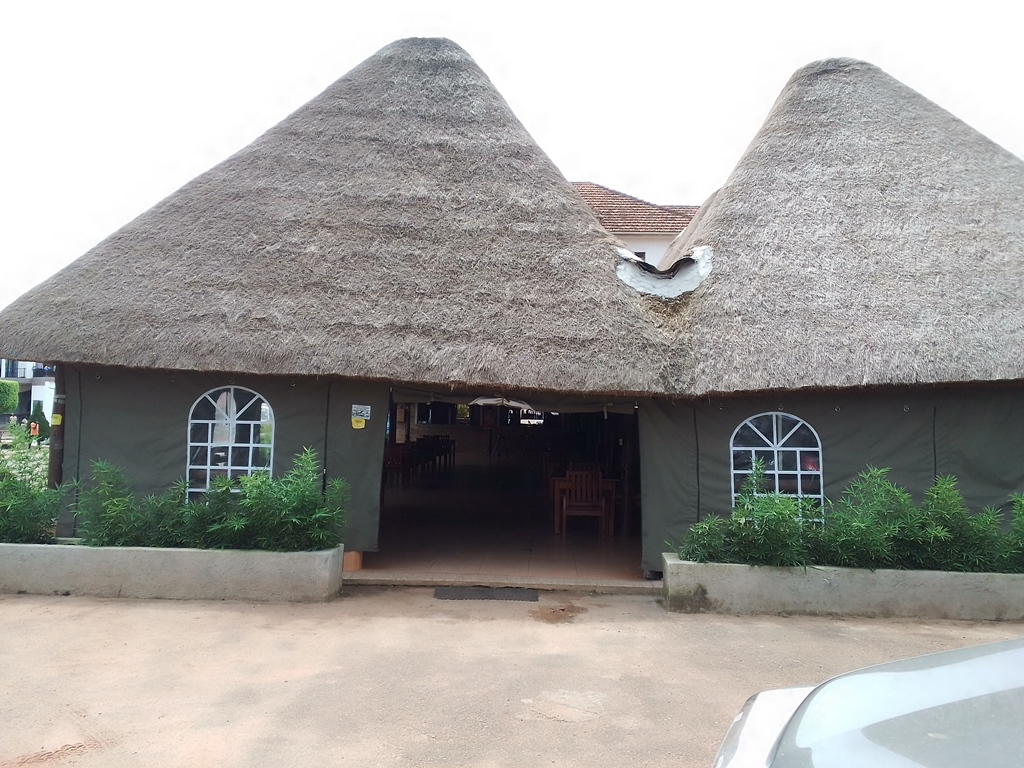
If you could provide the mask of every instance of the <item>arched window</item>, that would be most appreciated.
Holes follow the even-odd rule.
[[[733,504],[753,468],[754,460],[761,459],[765,471],[766,492],[775,492],[823,500],[822,466],[820,440],[811,426],[795,416],[780,412],[768,412],[751,417],[739,425],[732,435],[731,450],[732,499]]]
[[[199,398],[191,408],[188,431],[188,457],[187,474],[189,495],[199,495],[209,490],[212,478],[219,477],[235,478],[257,472],[270,473],[273,459],[273,442],[274,422],[272,409],[262,396],[247,388],[228,386],[209,391]]]

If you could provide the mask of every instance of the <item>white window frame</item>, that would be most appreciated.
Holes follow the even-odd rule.
[[[187,436],[187,455],[186,478],[189,497],[205,494],[211,488],[211,478],[221,476],[233,479],[258,472],[272,473],[275,422],[272,408],[266,398],[254,390],[234,385],[225,385],[207,391],[194,402],[189,412]],[[196,409],[205,402],[214,408],[214,419],[196,418]],[[259,400],[259,418],[241,418]],[[264,443],[259,440],[268,426],[270,430],[270,443]],[[254,463],[254,456],[265,459],[265,463]],[[248,432],[248,439],[238,439],[240,433]],[[240,408],[235,405],[240,398],[244,405]]]
[[[770,411],[753,415],[740,423],[734,430],[730,439],[730,476],[733,507],[736,502],[738,487],[743,484],[737,480],[750,474],[746,461],[741,462],[742,466],[737,469],[737,454],[748,453],[751,467],[755,458],[762,458],[768,487],[766,493],[778,492],[802,498],[816,499],[819,503],[824,504],[823,459],[820,436],[809,423],[792,414],[780,411]],[[812,447],[785,445],[795,432],[805,425],[814,438],[816,445]],[[745,426],[749,426],[765,441],[765,445],[736,445],[737,436]],[[771,435],[765,435],[753,422],[765,416],[771,417]],[[816,493],[804,491],[807,481],[815,475],[818,480]],[[782,423],[783,418],[795,420],[796,424],[787,429]],[[788,486],[794,479],[796,484],[795,490]],[[780,475],[786,480],[780,484]],[[817,466],[813,466],[815,457]]]

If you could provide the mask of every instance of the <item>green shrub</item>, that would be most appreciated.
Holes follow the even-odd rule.
[[[189,500],[185,481],[180,481],[164,494],[136,499],[122,471],[103,462],[94,462],[92,483],[79,485],[77,511],[83,543],[97,546],[141,546],[258,549],[278,551],[307,551],[334,547],[341,543],[345,512],[349,499],[347,482],[339,478],[328,481],[326,492],[321,491],[321,470],[315,451],[306,449],[294,459],[293,468],[281,478],[272,478],[262,473],[240,478],[237,486],[225,478],[215,478],[209,490],[201,500]]]
[[[845,567],[881,568],[894,566],[891,536],[901,522],[916,512],[910,495],[887,479],[889,470],[868,467],[846,488],[838,501],[826,507],[822,524],[814,526],[806,532],[811,561],[817,564]]]
[[[717,515],[713,515],[693,525],[689,530],[678,550],[680,559],[698,562],[734,562],[726,547],[726,538],[729,525],[729,519]]]
[[[771,493],[767,494],[742,494],[730,519],[726,539],[732,562],[773,566],[801,566],[808,564],[808,553],[803,539],[804,521],[807,511],[800,499],[784,494]]]
[[[13,413],[18,409],[20,388],[18,382],[9,380],[0,380],[0,413],[9,414]]]
[[[315,452],[307,449],[295,458],[293,468],[278,481],[260,473],[242,478],[238,512],[231,526],[236,526],[243,521],[251,547],[256,549],[281,548],[289,550],[311,550],[332,547],[340,543],[344,519],[337,511],[346,509],[349,499],[348,487],[344,480],[337,479],[329,480],[325,494],[321,492],[321,471]],[[235,529],[231,533],[238,536],[242,531]]]
[[[745,482],[730,518],[710,517],[692,527],[679,550],[680,558],[702,562],[708,561],[779,566],[799,566],[808,563],[807,549],[803,539],[804,522],[821,512],[807,501],[783,494],[758,492],[764,485],[765,474],[762,462],[755,461],[753,469]]]
[[[843,567],[877,568],[890,567],[888,541],[883,528],[870,519],[865,519],[846,512],[831,512],[824,524],[815,525],[805,532],[809,560],[815,564]]]
[[[46,488],[46,463],[47,451],[32,447],[27,429],[17,425],[10,428],[13,443],[0,452],[0,542],[13,543],[49,543],[53,541],[54,525],[61,506],[62,495],[60,491]]]
[[[976,515],[970,511],[957,487],[956,478],[949,476],[939,476],[926,492],[921,507],[923,532],[921,549],[919,556],[920,567],[932,570],[965,571],[991,571],[997,566],[1000,532],[1000,521],[996,512],[990,509]]]
[[[27,426],[14,425],[7,428],[8,433],[11,437],[11,443],[0,452],[0,472],[25,481],[33,488],[46,489],[49,451],[45,448],[35,447]]]
[[[764,472],[757,465],[737,499],[731,518],[710,518],[692,527],[678,549],[680,558],[702,562],[714,561],[760,565],[800,565],[811,564],[875,569],[884,567],[951,571],[1024,572],[1024,494],[1011,496],[1012,514],[1009,530],[1003,531],[1000,512],[990,508],[976,514],[967,507],[953,477],[939,476],[925,493],[920,507],[915,507],[909,494],[888,479],[888,469],[867,468],[846,488],[838,502],[827,505],[824,511],[793,497],[758,493]]]
[[[0,480],[0,542],[13,543],[54,543],[54,527],[61,505],[61,491],[48,489],[38,489],[23,481],[9,476],[2,476]]]
[[[106,462],[95,460],[92,464],[92,483],[76,483],[77,498],[76,507],[79,534],[84,544],[99,546],[145,546],[149,536],[150,520],[144,516],[129,483],[122,470]]]
[[[1002,538],[999,555],[1000,570],[1013,573],[1024,573],[1024,494],[1015,494],[1010,497],[1011,505],[1011,518],[1009,529]]]

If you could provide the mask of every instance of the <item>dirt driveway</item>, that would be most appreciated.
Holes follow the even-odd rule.
[[[709,766],[720,739],[745,698],[760,689],[813,683],[841,671],[899,657],[1024,635],[1024,624],[827,619],[668,614],[652,597],[542,594],[539,602],[437,601],[430,589],[361,587],[328,604],[298,605],[127,600],[0,595],[0,766],[361,766]]]

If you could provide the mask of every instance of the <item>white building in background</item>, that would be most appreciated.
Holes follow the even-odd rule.
[[[657,265],[674,239],[690,222],[700,206],[656,205],[592,182],[573,182],[574,186],[593,211],[601,224],[606,230],[619,238],[630,250],[650,264]]]
[[[52,419],[55,385],[53,370],[38,363],[8,359],[0,359],[0,378],[17,381],[19,385],[19,405],[15,415],[21,418],[28,418],[34,407],[35,403],[39,402],[48,421]]]

